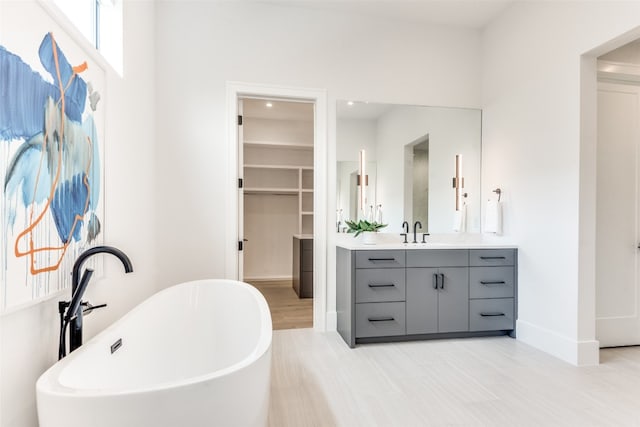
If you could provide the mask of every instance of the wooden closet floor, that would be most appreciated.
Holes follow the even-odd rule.
[[[313,298],[299,298],[293,289],[291,280],[285,281],[247,281],[252,285],[258,289],[264,296],[270,308],[274,330],[286,329],[307,328],[313,327]]]

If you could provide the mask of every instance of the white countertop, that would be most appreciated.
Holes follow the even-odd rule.
[[[513,249],[518,247],[506,239],[500,236],[461,233],[457,234],[435,234],[430,236],[426,236],[426,243],[403,243],[404,237],[394,233],[376,233],[377,240],[376,244],[363,244],[361,236],[354,238],[354,234],[350,233],[338,233],[336,236],[336,246],[352,250],[383,250],[398,249],[402,250],[423,249]],[[413,241],[413,234],[408,235],[408,242]],[[422,241],[422,235],[420,232],[417,236],[418,241]]]

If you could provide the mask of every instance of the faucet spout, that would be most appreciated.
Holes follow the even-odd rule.
[[[93,255],[101,253],[107,253],[116,256],[123,264],[126,273],[130,273],[133,272],[133,266],[128,256],[123,252],[115,247],[107,246],[97,246],[87,250],[78,256],[73,266],[72,273],[72,295],[75,294],[77,288],[80,283],[80,271],[85,261]]]
[[[125,253],[118,249],[110,246],[97,246],[87,250],[78,256],[72,268],[72,299],[63,318],[61,316],[61,336],[59,350],[59,358],[66,356],[66,346],[64,336],[66,331],[66,327],[70,325],[69,338],[69,352],[73,351],[82,345],[82,330],[83,322],[82,307],[83,305],[82,298],[94,271],[88,267],[81,276],[81,271],[85,261],[94,255],[102,253],[110,254],[116,257],[122,262],[125,272],[129,273],[133,271],[133,267],[129,258]],[[60,307],[65,307],[65,303]]]
[[[418,226],[421,230],[422,229],[422,225],[420,221],[416,221],[414,224],[413,229],[413,243],[418,243],[417,240],[417,228]]]

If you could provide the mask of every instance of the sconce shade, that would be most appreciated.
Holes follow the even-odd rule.
[[[462,175],[462,155],[458,154],[455,157],[455,176],[453,179],[453,186],[455,189],[455,210],[458,211],[460,210],[461,200],[463,195],[460,189],[464,188],[464,178]]]
[[[367,202],[366,195],[366,188],[368,185],[368,177],[366,173],[366,156],[365,151],[363,148],[359,153],[359,172],[357,181],[360,188],[360,199],[359,197],[360,205],[360,209],[364,211]]]

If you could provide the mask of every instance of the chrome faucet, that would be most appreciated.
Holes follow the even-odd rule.
[[[421,230],[422,229],[422,225],[420,221],[416,221],[414,224],[413,229],[413,243],[418,243],[417,240],[417,228],[418,226]]]
[[[127,255],[119,249],[109,246],[98,246],[91,248],[79,255],[73,266],[72,273],[72,298],[70,302],[63,301],[59,302],[59,309],[61,316],[61,326],[59,348],[59,359],[66,357],[66,344],[65,335],[66,327],[70,325],[69,340],[69,352],[73,351],[82,345],[83,306],[87,306],[89,311],[99,306],[92,306],[86,302],[82,302],[82,298],[94,271],[89,268],[85,269],[81,277],[80,272],[85,261],[92,256],[101,253],[107,253],[116,256],[122,263],[127,274],[133,271],[133,267],[131,262]],[[66,314],[64,311],[66,307]]]

